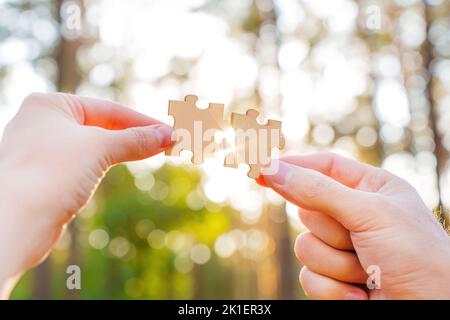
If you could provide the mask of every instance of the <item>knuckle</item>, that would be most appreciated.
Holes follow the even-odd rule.
[[[335,235],[335,246],[339,249],[347,250],[353,248],[353,245],[349,236],[349,233],[347,232],[340,232]]]
[[[105,170],[116,163],[113,160],[115,151],[117,153],[117,147],[115,143],[112,143],[111,138],[108,131],[104,129],[99,127],[90,126],[85,128],[86,134],[86,140],[94,140],[95,148],[92,148],[92,145],[84,145],[83,152],[95,153],[95,159],[99,160],[102,167]]]
[[[306,189],[305,187],[304,197],[309,200],[313,200],[320,197],[331,187],[331,183],[327,180],[329,179],[324,179],[318,175],[315,175],[311,177],[311,178],[308,182]]]
[[[371,167],[373,168],[375,172],[377,172],[379,176],[388,177],[395,177],[397,176],[395,176],[389,171],[383,168],[375,167]],[[397,177],[398,179],[402,179],[398,177]]]
[[[333,152],[328,151],[323,153],[324,158],[326,158],[330,163],[330,168],[336,167],[334,165],[334,164],[342,159],[343,158],[339,155]]]
[[[301,221],[304,225],[306,225],[310,222],[311,216],[311,212],[303,209],[299,209],[298,213]]]
[[[134,137],[136,144],[136,153],[140,156],[146,155],[151,146],[155,145],[155,138],[146,134],[141,130],[138,128],[132,128],[130,129]]]
[[[46,95],[45,93],[37,92],[33,92],[29,94],[28,94],[25,99],[25,100],[29,99],[33,100],[31,99],[36,99],[41,98],[41,97]]]
[[[38,102],[42,102],[42,101],[46,100],[48,95],[44,93],[34,92],[25,97],[22,104],[23,106],[32,105]]]
[[[327,151],[323,153],[324,155],[325,156],[329,158],[330,159],[335,160],[339,159],[340,156],[339,155],[335,153],[330,151]]]
[[[379,168],[373,167],[375,168],[371,168],[371,174],[368,175],[367,180],[367,185],[369,186],[369,190],[375,192],[379,191],[385,183],[388,178],[392,176],[392,174],[386,170],[381,168]]]
[[[20,109],[23,110],[35,110],[33,109],[38,108],[47,107],[53,105],[55,101],[55,97],[57,97],[57,94],[53,93],[46,93],[34,92],[25,97],[21,105]]]

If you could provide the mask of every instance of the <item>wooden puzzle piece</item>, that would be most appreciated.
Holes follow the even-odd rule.
[[[249,109],[245,114],[232,113],[231,118],[231,125],[235,130],[235,146],[234,150],[226,155],[224,166],[237,168],[239,163],[245,163],[249,165],[250,169],[248,172],[248,176],[255,179],[260,175],[261,171],[270,161],[271,153],[274,148],[284,149],[285,140],[281,133],[281,121],[273,120],[268,120],[266,124],[262,125],[258,123],[257,119],[259,112],[253,109]]]
[[[215,142],[215,133],[227,129],[227,122],[223,119],[224,111],[224,104],[210,103],[207,109],[200,109],[195,106],[198,99],[196,95],[187,95],[183,101],[170,100],[169,105],[168,114],[174,117],[174,133],[171,140],[177,141],[174,146],[166,151],[165,155],[179,155],[182,150],[189,150],[193,152],[192,162],[195,164],[202,164],[205,156],[210,156],[221,146]]]

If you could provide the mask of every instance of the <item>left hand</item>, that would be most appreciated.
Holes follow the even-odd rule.
[[[90,198],[109,167],[120,162],[137,160],[149,157],[162,151],[171,144],[172,129],[156,120],[113,102],[93,99],[67,94],[58,93],[54,94],[32,94],[25,99],[18,113],[7,126],[0,144],[0,297],[7,297],[15,278],[28,269],[40,263],[48,254],[59,237],[64,227]]]

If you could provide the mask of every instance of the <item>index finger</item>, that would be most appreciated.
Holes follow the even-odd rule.
[[[72,95],[67,95],[74,101],[77,108],[81,108],[83,115],[83,125],[96,126],[112,130],[120,130],[132,127],[148,126],[161,123],[160,121],[147,116],[136,111],[130,108],[111,101]]]
[[[388,172],[361,162],[332,153],[318,153],[314,154],[301,156],[287,156],[280,159],[281,160],[288,163],[305,168],[317,171],[331,178],[348,187],[359,189],[366,191],[378,191],[391,177]],[[257,179],[257,181],[260,185],[267,186],[262,176]]]
[[[363,216],[368,216],[365,212],[372,199],[371,194],[348,187],[329,177],[315,170],[294,165],[283,161],[279,161],[277,173],[270,175],[265,175],[264,179],[267,185],[287,200],[296,205],[302,208],[326,213],[350,230],[355,230],[361,222]]]

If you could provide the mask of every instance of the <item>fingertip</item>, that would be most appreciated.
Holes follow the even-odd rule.
[[[107,138],[106,151],[110,160],[111,164],[116,164],[121,162],[141,160],[157,154],[166,149],[173,144],[172,137],[173,128],[165,124],[154,124],[154,125],[134,127],[122,130],[104,130]]]
[[[292,174],[293,169],[291,165],[283,161],[277,160],[273,160],[268,166],[263,169],[262,174],[264,178],[265,183],[269,186],[273,186],[277,188],[282,188],[287,185]]]
[[[271,187],[271,181],[274,177],[272,176],[277,176],[280,169],[280,160],[278,159],[273,159],[262,169],[260,174],[257,179],[254,180],[260,185],[266,187]],[[275,177],[276,180],[278,178],[276,177]]]
[[[175,142],[176,141],[172,140],[173,128],[165,124],[156,124],[148,127],[155,131],[155,132],[158,139],[160,148],[165,149],[169,147],[175,143]]]

